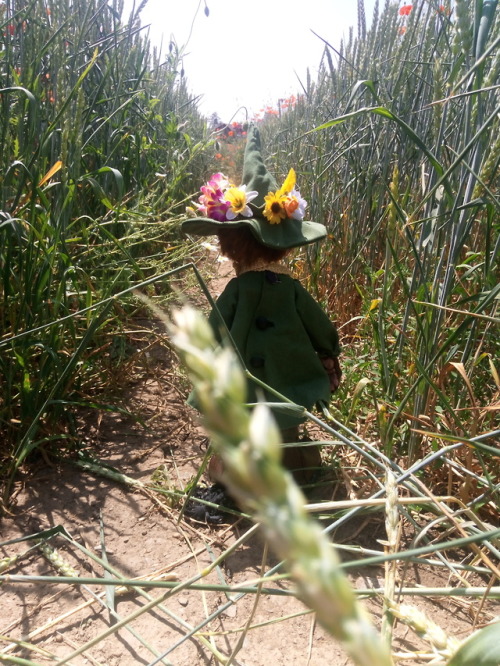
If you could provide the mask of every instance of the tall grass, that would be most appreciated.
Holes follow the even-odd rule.
[[[362,9],[357,39],[353,36],[337,50],[326,41],[323,61],[317,81],[308,81],[297,105],[277,119],[270,120],[263,126],[279,172],[294,164],[309,203],[311,218],[326,223],[330,240],[308,254],[310,282],[344,326],[346,346],[355,345],[357,358],[352,361],[345,355],[353,376],[370,382],[372,397],[364,390],[382,443],[389,454],[409,453],[410,460],[425,454],[427,443],[420,430],[462,437],[494,428],[498,413],[499,382],[498,285],[499,226],[498,169],[500,158],[499,94],[500,34],[496,1],[438,3],[431,0],[415,2],[409,15],[400,15],[397,3],[386,3],[381,13],[377,2],[369,30],[364,31]]]
[[[122,20],[123,3],[74,0],[10,0],[0,5],[0,413],[1,461],[12,471],[42,442],[68,438],[67,417],[71,403],[83,403],[90,393],[95,396],[109,381],[105,370],[118,360],[112,334],[120,335],[124,317],[133,312],[133,301],[78,313],[158,271],[177,265],[183,254],[172,231],[177,207],[205,171],[206,127],[187,88],[180,62],[182,50],[172,41],[165,56],[151,50],[136,13],[126,24]]]

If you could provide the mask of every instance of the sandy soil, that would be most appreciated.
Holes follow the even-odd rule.
[[[51,654],[61,663],[119,665],[170,663],[180,666],[217,663],[213,651],[227,656],[236,651],[234,665],[314,666],[350,664],[342,649],[315,623],[314,617],[291,594],[227,594],[221,590],[185,590],[165,598],[161,604],[141,614],[126,627],[115,630],[118,622],[143,608],[147,601],[131,589],[116,596],[116,620],[96,595],[103,593],[103,586],[11,581],[3,584],[1,592],[0,662],[9,654],[43,664],[51,662]],[[184,581],[197,575],[252,527],[249,520],[215,527],[179,518],[179,506],[170,507],[164,496],[108,479],[70,464],[40,459],[36,469],[18,482],[11,516],[2,517],[0,542],[16,539],[56,526],[63,526],[71,538],[55,537],[49,542],[81,577],[103,577],[103,544],[109,564],[125,578],[140,577]],[[127,391],[125,403],[131,411],[141,414],[144,426],[124,415],[105,413],[97,420],[92,414],[83,426],[90,454],[143,484],[160,477],[164,487],[182,490],[198,470],[204,454],[205,436],[185,400],[188,389],[167,346],[158,341],[149,349],[146,364]],[[255,579],[278,563],[257,531],[229,555],[220,566],[199,582],[252,586]],[[480,602],[415,598],[410,602],[423,610],[450,634],[462,638],[470,633],[473,620],[488,621],[493,610],[486,605],[478,615]],[[348,523],[332,539],[380,549],[379,539],[385,539],[383,519],[374,515]],[[36,547],[8,571],[11,575],[52,576],[60,575]],[[417,649],[429,650],[429,644],[421,641],[411,629],[397,623],[395,649],[408,655],[403,664],[429,663],[414,656]],[[422,566],[408,570],[403,584],[448,585],[447,572]],[[355,587],[380,586],[385,576],[381,567],[352,572],[351,578]],[[346,494],[343,475],[328,482],[322,492],[324,498]],[[34,541],[13,543],[0,548],[0,558],[25,552]],[[381,601],[366,601],[377,625],[380,621]],[[269,583],[275,591],[285,593],[293,588],[288,580]],[[214,295],[221,291],[228,264],[210,288]],[[82,655],[69,656],[97,636],[102,638]],[[13,645],[13,640],[25,640],[39,650]],[[165,590],[148,589],[147,593],[158,600]],[[241,629],[250,627],[240,645]]]

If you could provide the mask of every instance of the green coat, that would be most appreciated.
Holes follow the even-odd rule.
[[[339,339],[336,329],[322,309],[298,281],[287,275],[268,271],[249,271],[231,280],[215,303],[249,371],[258,378],[286,397],[309,410],[319,401],[328,403],[330,399],[329,378],[319,358],[338,356],[340,352]],[[275,416],[281,429],[288,428],[298,424],[305,419],[293,415],[275,412]],[[210,315],[209,320],[219,340],[223,339],[225,332],[215,309]],[[255,402],[257,398],[253,381],[249,386],[248,402]],[[271,402],[278,402],[270,393],[264,397]]]

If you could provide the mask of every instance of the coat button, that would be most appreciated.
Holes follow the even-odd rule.
[[[265,279],[272,285],[274,285],[280,283],[281,281],[279,274],[269,270],[265,270]]]
[[[259,330],[264,331],[268,329],[269,328],[274,326],[274,322],[263,316],[258,316],[255,321],[256,325]]]
[[[255,356],[250,358],[250,363],[251,367],[256,368],[261,368],[263,367],[265,362],[264,358]]]

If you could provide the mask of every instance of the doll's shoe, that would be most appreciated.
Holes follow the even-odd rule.
[[[222,484],[216,483],[208,487],[199,485],[195,487],[187,504],[184,511],[185,515],[198,521],[213,524],[222,524],[234,522],[239,517],[234,513],[239,508],[228,494],[225,488]],[[218,506],[212,506],[196,501],[197,498]]]

